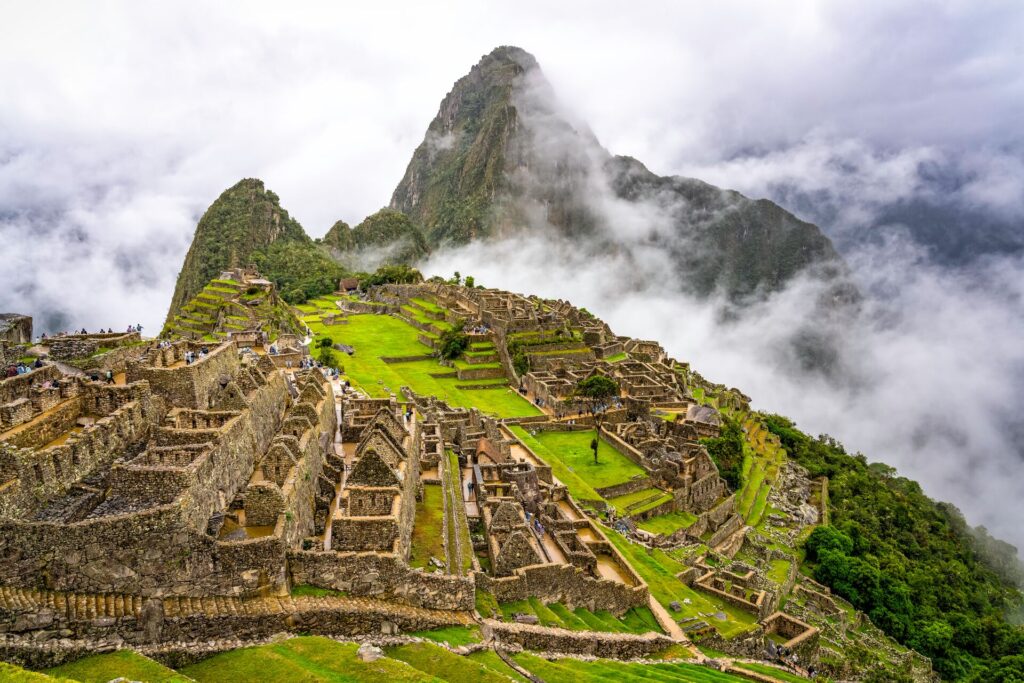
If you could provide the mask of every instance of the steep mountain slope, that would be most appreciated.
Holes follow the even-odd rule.
[[[311,242],[301,227],[280,205],[278,196],[265,188],[263,182],[257,179],[244,179],[222,193],[206,211],[198,223],[193,241],[187,253],[179,275],[167,317],[168,321],[211,280],[224,270],[248,265],[252,253],[277,241]]]
[[[353,229],[342,221],[336,222],[321,241],[335,258],[350,268],[370,271],[383,264],[410,264],[426,256],[430,252],[423,234],[405,213],[389,208],[384,208],[365,219]]]
[[[393,195],[390,206],[408,214],[414,223],[421,225],[431,246],[460,245],[476,239],[497,238],[528,232],[563,238],[595,251],[662,247],[674,256],[680,288],[704,296],[720,288],[733,301],[777,289],[806,267],[820,268],[819,275],[839,281],[846,270],[829,240],[814,225],[801,221],[769,200],[755,201],[696,180],[655,175],[634,159],[611,156],[585,126],[563,111],[533,56],[518,48],[502,46],[483,58],[446,96]]]

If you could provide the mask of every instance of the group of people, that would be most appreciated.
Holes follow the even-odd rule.
[[[185,361],[186,365],[190,365],[198,359],[201,359],[206,356],[209,352],[208,348],[204,346],[200,350],[197,355],[195,351],[190,350],[185,352]]]
[[[41,359],[37,358],[34,362],[30,364],[19,362],[15,364],[10,364],[7,368],[5,374],[6,377],[14,377],[20,375],[27,374],[31,372],[35,369],[43,367],[43,363]]]
[[[126,332],[131,333],[135,332],[142,333],[143,327],[141,324],[127,326]],[[114,334],[113,329],[109,327],[105,330],[101,327],[96,334]],[[85,335],[90,334],[85,327],[84,327],[79,330],[74,331],[70,334]],[[49,338],[44,332],[41,336],[41,341],[45,341]],[[57,334],[56,336],[63,336],[69,334],[65,331]]]

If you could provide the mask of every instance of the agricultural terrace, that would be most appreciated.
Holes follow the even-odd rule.
[[[499,417],[521,417],[541,414],[540,410],[507,386],[507,382],[460,380],[454,376],[454,369],[442,365],[435,359],[413,360],[386,363],[381,358],[422,358],[434,352],[418,340],[419,331],[400,319],[387,315],[361,314],[338,318],[339,322],[330,326],[324,325],[319,314],[309,313],[302,318],[317,338],[329,337],[333,342],[351,346],[356,351],[351,355],[337,353],[347,379],[372,397],[386,397],[392,392],[398,394],[403,385],[420,394],[434,395],[455,407],[476,407],[484,413]],[[484,389],[468,388],[482,384],[494,385]],[[322,304],[324,300],[313,300],[313,307]]]
[[[680,603],[681,611],[672,615],[677,619],[690,617],[701,620],[712,626],[724,637],[731,638],[751,629],[756,625],[756,616],[736,607],[710,594],[696,591],[684,584],[676,575],[687,568],[660,549],[649,552],[647,548],[633,543],[614,530],[604,526],[603,530],[609,540],[619,551],[648,586],[652,596],[667,610],[672,602]]]

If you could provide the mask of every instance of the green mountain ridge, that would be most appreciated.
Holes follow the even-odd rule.
[[[657,176],[633,158],[612,156],[583,124],[574,121],[561,109],[535,58],[519,48],[504,46],[487,55],[455,84],[444,100],[394,192],[390,206],[408,214],[414,223],[421,225],[432,248],[529,233],[567,239],[598,252],[612,247],[659,246],[671,252],[684,289],[704,297],[720,289],[733,301],[779,289],[803,269],[814,268],[817,275],[837,284],[836,296],[856,298],[852,286],[845,284],[846,268],[829,239],[817,228],[768,200],[754,200],[694,179]],[[626,236],[604,206],[610,200],[622,208],[644,211],[653,207],[660,216],[650,235]]]
[[[205,212],[198,223],[192,243],[186,255],[177,280],[167,317],[169,323],[185,304],[198,294],[208,282],[227,269],[248,266],[254,252],[280,241],[311,242],[302,228],[280,205],[278,196],[265,188],[261,180],[247,177],[222,193]]]
[[[384,208],[365,219],[353,229],[343,221],[337,221],[320,241],[338,261],[353,269],[372,270],[383,264],[411,264],[427,256],[430,251],[424,236],[407,215],[394,209]]]

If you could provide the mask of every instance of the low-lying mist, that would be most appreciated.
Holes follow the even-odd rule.
[[[956,504],[972,525],[983,525],[996,536],[1024,548],[1024,501],[1019,490],[1024,477],[1024,424],[1019,413],[1024,388],[1024,261],[1007,258],[988,260],[964,271],[936,267],[912,244],[892,242],[846,254],[854,279],[865,295],[860,314],[844,323],[811,319],[817,284],[812,278],[803,278],[739,315],[722,316],[722,300],[699,301],[680,294],[667,261],[657,253],[598,256],[569,244],[534,236],[501,242],[479,243],[435,255],[424,267],[424,275],[472,274],[481,285],[573,301],[606,320],[617,333],[660,341],[674,358],[687,361],[710,380],[737,387],[752,398],[755,408],[788,415],[810,434],[827,433],[841,440],[849,450],[897,467],[900,474],[918,480],[930,496]],[[794,330],[818,324],[837,339],[833,373],[806,370],[793,353]]]

